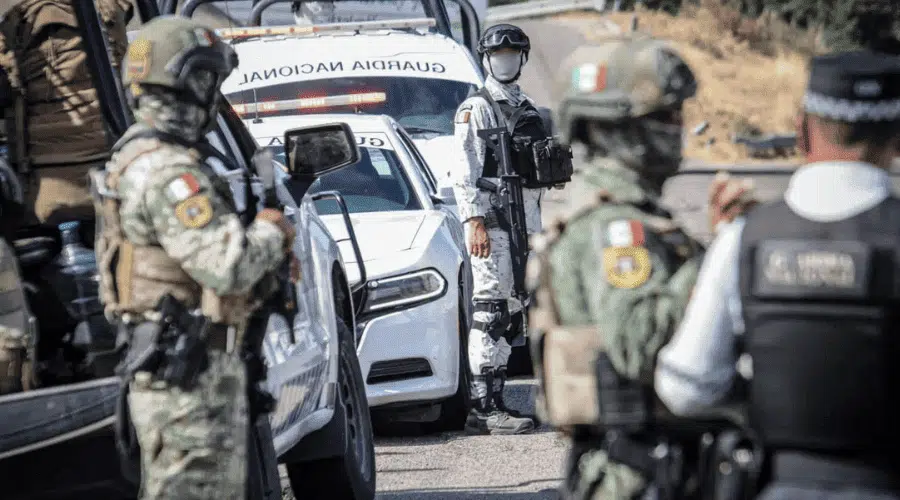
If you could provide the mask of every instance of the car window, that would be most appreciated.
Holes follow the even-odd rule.
[[[344,197],[349,213],[383,212],[413,210],[422,210],[422,205],[404,171],[401,161],[386,139],[373,141],[367,136],[356,134],[357,140],[362,139],[364,144],[380,143],[383,147],[366,146],[360,145],[360,159],[357,163],[317,178],[305,193],[312,194],[327,191],[337,191]],[[340,207],[332,200],[327,199],[315,201],[317,210],[320,215],[340,214]],[[285,164],[285,155],[283,146],[269,146],[276,161]]]
[[[429,189],[432,194],[437,194],[436,180],[434,179],[426,161],[421,156],[411,139],[406,136],[405,132],[401,129],[397,129],[398,137],[399,135],[401,141],[409,152],[413,159],[414,164],[424,179]]]

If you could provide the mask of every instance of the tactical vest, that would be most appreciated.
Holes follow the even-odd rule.
[[[532,189],[543,188],[570,182],[573,172],[571,148],[565,147],[549,133],[539,112],[532,104],[525,100],[518,106],[513,106],[506,100],[495,101],[484,86],[476,94],[486,100],[491,107],[499,126],[507,128],[510,133],[512,150],[510,154],[513,169],[523,180],[523,186]],[[493,178],[499,176],[500,168],[498,158],[488,151],[483,169],[482,177]]]
[[[29,168],[23,162],[36,166],[61,166],[99,161],[108,158],[109,145],[98,101],[98,96],[87,64],[80,29],[70,0],[25,0],[14,7],[0,25],[5,45],[10,54],[6,63],[12,85],[19,98],[14,111],[15,128],[9,130],[26,135],[9,142],[17,144],[17,168]],[[99,0],[96,6],[109,35],[114,68],[118,67],[127,45],[124,8],[113,0]]]
[[[783,201],[757,208],[748,215],[741,241],[739,279],[745,326],[744,347],[753,359],[753,376],[749,386],[749,421],[768,448],[860,453],[895,452],[900,440],[900,413],[895,399],[900,392],[900,258],[900,200],[891,197],[874,208],[846,220],[824,223],[807,220],[794,213]]]
[[[160,245],[136,245],[126,238],[122,229],[120,214],[121,201],[118,192],[120,180],[130,166],[143,156],[173,145],[154,137],[127,135],[113,149],[114,156],[105,170],[93,169],[91,174],[96,213],[99,215],[95,247],[100,277],[100,296],[109,319],[120,319],[127,315],[141,317],[154,310],[162,297],[168,293],[190,308],[200,307],[202,313],[216,323],[240,325],[257,305],[256,300],[246,295],[218,296],[211,290],[204,288],[186,273],[178,262],[170,257]],[[199,164],[206,158],[198,150],[184,148],[185,153]]]

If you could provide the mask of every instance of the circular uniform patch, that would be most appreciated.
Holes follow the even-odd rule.
[[[132,81],[144,79],[149,73],[151,64],[150,59],[152,48],[152,43],[146,39],[138,39],[129,44],[127,56],[127,76]]]
[[[630,289],[636,288],[646,283],[650,276],[652,266],[649,251],[644,247],[632,246],[628,247],[608,247],[604,249],[603,258],[604,273],[607,281],[615,288]]]
[[[176,207],[175,211],[177,219],[185,226],[192,229],[202,228],[207,225],[212,219],[213,213],[211,202],[209,198],[205,195],[195,195],[179,203]]]

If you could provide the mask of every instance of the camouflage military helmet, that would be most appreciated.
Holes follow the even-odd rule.
[[[664,42],[645,36],[630,35],[597,44],[577,48],[561,65],[557,91],[560,98],[556,119],[563,139],[568,142],[578,121],[584,119],[613,122],[631,118],[637,118],[661,110],[677,108],[687,99],[695,95],[697,83],[693,73],[679,55]]]
[[[209,74],[216,80],[210,87],[216,91],[238,64],[237,53],[211,30],[191,19],[178,16],[162,16],[153,19],[142,27],[129,45],[123,66],[123,84],[129,87],[133,96],[140,96],[142,86],[150,85],[168,88],[195,98],[202,104],[213,102],[213,95],[198,95],[197,85],[191,85],[191,78],[199,73]]]

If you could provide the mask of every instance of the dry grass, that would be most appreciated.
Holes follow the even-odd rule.
[[[654,11],[638,11],[639,30],[671,41],[696,74],[700,85],[697,97],[687,103],[685,111],[686,124],[690,130],[704,121],[709,122],[708,128],[699,137],[690,133],[686,157],[716,162],[732,162],[749,158],[743,147],[730,142],[733,133],[759,132],[765,134],[791,133],[795,129],[793,124],[806,81],[806,67],[809,56],[815,48],[814,35],[805,34],[767,18],[756,20],[743,19],[732,10],[722,7],[714,0],[697,7],[687,9],[676,17]],[[633,13],[614,13],[603,16],[625,30],[629,30]],[[585,34],[589,40],[600,40],[606,31],[594,30]],[[602,26],[599,15],[581,13],[577,16],[598,16],[597,26]]]

